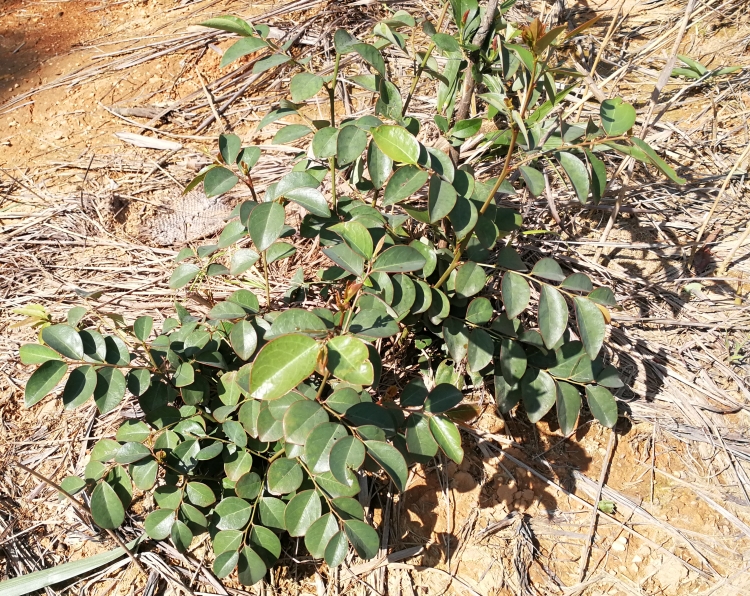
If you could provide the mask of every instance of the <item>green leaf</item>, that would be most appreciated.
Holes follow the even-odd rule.
[[[114,459],[120,447],[119,443],[110,439],[102,439],[96,443],[90,454],[90,459],[94,461],[101,461],[105,462]]]
[[[325,409],[320,406],[317,401],[302,399],[292,404],[285,413],[283,419],[283,425],[285,440],[289,443],[300,445],[304,445],[311,431],[319,424],[325,423],[329,421],[328,414]]]
[[[238,578],[241,584],[248,586],[253,585],[261,581],[266,574],[267,568],[261,557],[250,547],[246,546],[240,553],[238,564]]]
[[[322,88],[324,84],[324,79],[317,75],[310,73],[303,72],[292,76],[289,86],[293,102],[302,102],[315,96]]]
[[[361,277],[364,272],[364,261],[362,257],[343,243],[333,246],[324,248],[322,252],[343,269],[357,277]]]
[[[322,128],[315,133],[312,143],[312,150],[314,157],[321,159],[335,156],[336,154],[339,129],[331,126]]]
[[[119,369],[115,368],[102,368],[97,371],[97,383],[94,392],[94,400],[101,414],[105,414],[114,410],[120,403],[124,396],[126,385],[125,377]]]
[[[369,525],[359,520],[354,519],[343,521],[344,532],[360,558],[367,560],[374,558],[378,554],[380,542],[377,532]]]
[[[151,451],[146,446],[139,442],[131,441],[123,444],[118,451],[115,457],[115,462],[122,464],[130,464],[145,458],[151,455]]]
[[[264,346],[260,351],[254,362],[250,378],[250,393],[252,397],[262,400],[280,397],[288,392],[312,374],[315,368],[320,347],[315,340],[305,335],[297,334],[288,334],[273,340]]]
[[[90,508],[93,520],[99,526],[106,529],[114,529],[120,526],[123,522],[125,518],[125,511],[122,502],[113,488],[106,482],[100,481],[97,485],[92,494],[90,504]]]
[[[352,435],[339,439],[333,446],[330,453],[329,460],[330,470],[336,480],[346,485],[350,485],[356,480],[349,470],[358,470],[363,464],[365,457],[365,448],[361,441]]]
[[[174,289],[182,288],[193,280],[201,270],[197,265],[188,263],[182,263],[175,269],[170,278],[169,283],[169,288]]]
[[[359,311],[352,319],[349,327],[349,331],[366,339],[374,339],[393,336],[399,333],[399,327],[395,320],[382,310],[368,309]]]
[[[283,127],[276,133],[273,139],[273,143],[282,145],[293,142],[310,134],[313,132],[308,126],[299,124],[291,124]]]
[[[339,566],[344,560],[348,551],[348,542],[347,537],[344,531],[339,531],[332,536],[325,549],[324,557],[327,565],[332,568]]]
[[[373,440],[363,442],[367,448],[367,453],[382,467],[395,484],[399,491],[405,490],[408,475],[408,471],[405,460],[399,451],[394,447],[387,443]]]
[[[86,485],[86,481],[77,476],[66,476],[60,484],[60,488],[72,495],[74,495],[84,489]],[[61,492],[59,492],[59,497],[61,501],[65,500],[67,497]]]
[[[519,169],[529,191],[535,198],[544,192],[546,187],[544,177],[544,175],[536,169],[529,166],[520,166]]]
[[[252,455],[243,449],[238,449],[233,453],[225,458],[224,467],[225,474],[229,480],[236,482],[244,475],[250,471],[252,467]]]
[[[207,197],[217,196],[227,192],[235,186],[239,180],[235,174],[226,168],[222,167],[216,167],[207,172],[203,182],[204,184],[204,191]]]
[[[511,270],[523,272],[527,271],[528,269],[523,261],[518,254],[513,248],[506,246],[498,251],[498,255],[497,262],[498,266]]]
[[[225,227],[221,233],[218,243],[218,248],[225,248],[233,244],[238,240],[245,236],[246,232],[246,229],[242,222],[238,220],[231,220]]]
[[[257,262],[260,257],[257,252],[251,249],[237,249],[232,255],[230,262],[230,273],[233,275],[239,275],[243,273]]]
[[[234,164],[241,149],[241,138],[234,134],[225,134],[219,134],[219,150],[223,159],[226,164]]]
[[[171,530],[175,520],[175,511],[170,509],[157,509],[146,517],[144,521],[144,528],[148,536],[155,540],[164,540],[170,536]]]
[[[590,189],[590,184],[588,172],[586,166],[582,160],[571,153],[567,152],[558,152],[556,156],[569,178],[572,184],[580,203],[584,204],[587,202]]]
[[[469,322],[478,325],[483,325],[489,322],[492,318],[494,311],[491,302],[486,297],[477,297],[469,304],[465,318]]]
[[[254,53],[263,48],[268,47],[268,44],[264,41],[255,37],[246,37],[245,39],[241,39],[230,46],[221,58],[219,65],[222,68],[243,57]]]
[[[285,192],[284,196],[288,199],[300,205],[306,209],[311,213],[319,217],[330,217],[331,213],[325,197],[321,191],[316,188],[300,187]],[[350,129],[355,127],[346,127]]]
[[[457,364],[462,362],[467,355],[468,345],[468,337],[469,333],[467,327],[462,321],[452,317],[448,317],[444,322],[442,330],[448,352]]]
[[[450,213],[453,209],[457,200],[457,195],[455,190],[452,185],[443,181],[438,175],[433,174],[430,179],[428,194],[428,211],[430,223],[435,223]]]
[[[263,482],[258,474],[254,472],[249,472],[240,477],[235,486],[235,492],[237,496],[244,499],[253,500],[257,499],[263,487]]]
[[[581,397],[577,388],[570,384],[562,381],[558,381],[556,395],[557,415],[560,426],[561,432],[566,436],[572,432],[575,428],[581,406]]]
[[[458,405],[463,400],[463,393],[453,385],[448,383],[440,383],[429,393],[424,406],[425,411],[435,414],[444,412]]]
[[[587,298],[581,297],[575,297],[574,302],[575,312],[581,339],[588,355],[592,360],[596,358],[603,344],[606,333],[606,326],[603,314],[597,305]]]
[[[214,553],[217,554],[238,550],[242,544],[244,538],[243,533],[237,530],[223,530],[218,532],[217,532],[213,539],[212,544]]]
[[[430,424],[429,417],[414,413],[412,413],[407,420],[405,438],[408,451],[412,454],[429,458],[434,457],[437,453],[438,449],[438,445],[434,438],[430,429]]]
[[[494,343],[491,336],[487,332],[482,329],[476,328],[469,334],[467,357],[467,363],[470,371],[474,372],[478,372],[486,367],[492,360],[494,349]]]
[[[237,158],[237,164],[241,170],[251,170],[257,163],[261,155],[261,149],[256,146],[248,146],[241,150]]]
[[[19,352],[21,363],[25,365],[33,365],[42,364],[51,360],[59,360],[60,356],[58,353],[46,346],[39,344],[26,344],[21,346]]]
[[[460,267],[456,272],[455,285],[456,295],[463,298],[467,298],[473,296],[481,291],[485,287],[487,280],[482,267],[475,262],[469,261]]]
[[[231,320],[244,318],[247,314],[245,310],[242,306],[233,301],[226,300],[215,305],[209,313],[209,318],[216,320]]]
[[[250,533],[248,543],[269,568],[277,561],[281,553],[281,543],[275,533],[267,528],[259,525],[254,525]]]
[[[380,271],[388,273],[402,273],[420,270],[426,264],[426,260],[420,251],[410,246],[402,245],[397,245],[388,249],[378,256],[374,262],[372,267],[373,271]]]
[[[336,377],[347,382],[360,385],[371,385],[374,380],[374,369],[368,358],[369,354],[367,347],[361,340],[349,335],[342,335],[332,338],[328,343],[328,357],[327,368]]]
[[[596,385],[586,385],[586,393],[587,399],[591,412],[598,421],[604,426],[611,428],[615,427],[618,417],[617,403],[609,390],[604,387]]]
[[[316,490],[307,490],[299,493],[290,500],[286,507],[284,514],[284,524],[291,537],[297,537],[304,536],[307,531],[314,522],[321,517],[322,510],[320,497]]]
[[[261,523],[266,527],[281,530],[285,530],[284,515],[286,504],[279,499],[272,497],[262,497],[258,502],[258,510]]]
[[[256,35],[256,31],[250,24],[236,16],[223,16],[215,17],[199,23],[200,26],[208,27],[234,33],[244,37],[248,37]]]
[[[314,474],[320,474],[330,470],[330,454],[336,442],[343,438],[348,436],[345,427],[340,424],[332,422],[328,422],[317,425],[309,435],[304,446],[304,459],[309,470]]]
[[[347,47],[348,51],[353,51],[357,53],[377,71],[382,77],[386,77],[386,73],[385,64],[379,51],[372,45],[364,43],[356,43]]]
[[[243,320],[236,323],[232,328],[229,337],[232,348],[240,359],[245,361],[249,360],[256,349],[257,345],[257,334],[251,322]]]
[[[565,275],[559,265],[553,258],[545,257],[536,263],[530,275],[553,281],[560,282],[565,279]]]
[[[337,140],[336,158],[339,166],[344,166],[353,162],[365,151],[367,144],[367,136],[366,132],[355,126],[346,126],[340,130]]]
[[[153,328],[153,318],[149,316],[141,316],[135,320],[133,327],[133,331],[135,335],[141,342],[145,342],[148,338]]]
[[[605,163],[594,155],[590,150],[586,149],[585,152],[591,168],[591,187],[592,197],[595,204],[598,204],[605,192],[607,184],[607,175]]]
[[[309,335],[324,335],[327,331],[326,325],[321,319],[311,312],[297,308],[289,308],[277,316],[272,325],[270,331],[266,331],[265,338],[267,339],[291,333],[303,333]]]
[[[177,368],[173,377],[173,382],[175,387],[182,387],[190,385],[194,382],[194,370],[192,366],[189,362],[182,362]]]
[[[589,277],[581,273],[573,273],[564,279],[564,280],[560,287],[571,291],[590,292],[593,290],[593,286]]]
[[[503,276],[501,283],[501,288],[502,298],[506,313],[509,319],[515,318],[527,308],[530,300],[530,288],[528,283],[524,277],[512,271],[508,271]]]
[[[566,301],[560,292],[550,285],[543,284],[541,290],[541,294],[539,302],[539,326],[542,337],[546,346],[551,349],[559,340],[567,327],[568,321],[568,309]]]
[[[596,377],[597,384],[610,388],[619,388],[624,386],[624,384],[620,378],[617,369],[611,365],[607,365]]]
[[[337,521],[333,514],[327,513],[321,517],[311,525],[306,534],[304,539],[306,547],[311,556],[317,559],[323,558],[327,547],[331,539],[339,530],[339,526]]]
[[[620,98],[614,98],[603,101],[600,107],[600,115],[602,122],[602,126],[609,136],[620,136],[626,134],[634,125],[636,121],[636,111],[633,106],[625,102]]]
[[[431,304],[428,310],[429,321],[435,325],[439,324],[448,317],[450,310],[450,303],[446,295],[438,289],[432,288],[431,291]]]
[[[520,385],[523,401],[529,420],[533,423],[538,422],[542,417],[548,413],[556,401],[556,385],[554,380],[546,371],[529,368],[521,381]]]
[[[372,128],[370,132],[377,146],[383,153],[394,161],[407,164],[417,164],[419,158],[420,150],[419,144],[415,138],[403,127],[392,125],[383,125]]]
[[[414,165],[407,165],[396,170],[389,180],[384,191],[383,202],[384,207],[395,204],[408,198],[421,189],[427,181],[429,176],[427,172]]]
[[[59,360],[48,360],[41,365],[31,376],[26,385],[24,397],[24,403],[27,408],[32,406],[37,403],[53,390],[62,379],[67,371],[67,364]]]
[[[291,61],[291,57],[281,54],[273,54],[256,61],[251,72],[254,74],[260,74],[277,66],[285,64]]]
[[[51,348],[64,356],[74,360],[82,360],[84,355],[83,344],[80,335],[72,326],[62,324],[44,327],[42,331],[42,340]]]
[[[639,138],[633,137],[631,140],[635,146],[641,149],[646,154],[653,164],[657,166],[667,177],[678,184],[686,184],[687,181],[683,178],[679,177],[671,166],[670,166],[661,158],[657,154],[650,146]]]
[[[139,489],[144,491],[152,489],[156,481],[159,465],[153,457],[149,457],[139,461],[129,467],[130,474],[133,480],[133,484]]]
[[[369,144],[367,155],[367,162],[368,172],[374,187],[378,189],[383,187],[391,174],[393,169],[393,160],[380,150],[374,141]]]
[[[195,481],[186,483],[185,492],[190,502],[199,507],[208,507],[215,502],[216,498],[210,487],[203,483]]]
[[[598,304],[605,306],[617,307],[617,301],[613,292],[610,288],[604,287],[600,287],[588,294],[588,299]]]
[[[261,252],[267,250],[280,235],[284,226],[285,212],[283,207],[277,203],[273,202],[271,203],[263,203],[259,205],[253,210],[249,225],[249,230],[250,236],[257,250]]]
[[[224,578],[231,574],[237,566],[239,558],[239,552],[233,549],[229,550],[219,551],[218,552],[214,546],[214,552],[216,553],[216,557],[212,566],[212,569],[215,575],[220,579]],[[240,543],[237,548],[242,544]]]
[[[346,54],[353,51],[352,46],[358,43],[358,40],[346,30],[342,28],[336,30],[334,37],[334,41],[335,51],[340,54]]]
[[[432,303],[432,290],[426,283],[420,280],[414,280],[415,299],[411,309],[412,314],[419,314],[428,311]]]
[[[351,221],[341,222],[328,228],[343,238],[347,245],[365,259],[371,259],[374,251],[372,236],[366,227],[361,223],[352,219]]]
[[[246,501],[237,497],[226,497],[215,507],[214,512],[217,517],[216,526],[219,530],[239,530],[245,527],[250,518],[252,511],[252,506]]]
[[[116,434],[116,440],[123,442],[134,441],[141,442],[145,441],[150,436],[151,432],[148,426],[144,422],[134,419],[127,420],[121,425]]]
[[[291,493],[297,490],[303,482],[303,473],[300,465],[295,459],[279,458],[271,463],[266,473],[266,479],[268,491],[272,494],[277,495],[282,495]]]
[[[444,453],[453,461],[459,465],[462,461],[464,456],[464,452],[461,445],[461,438],[459,430],[454,423],[441,416],[433,416],[429,418],[430,429],[433,436]]]

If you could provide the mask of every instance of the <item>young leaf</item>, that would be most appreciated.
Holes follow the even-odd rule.
[[[678,184],[686,184],[687,181],[683,178],[679,177],[673,169],[662,159],[661,159],[650,146],[639,138],[633,137],[631,140],[635,146],[639,148],[647,155],[651,162],[659,168],[665,175]]]
[[[223,16],[215,17],[199,23],[200,26],[208,27],[234,33],[244,37],[248,37],[256,35],[256,31],[250,24],[236,16],[227,15]]]
[[[254,362],[250,377],[250,393],[253,398],[262,400],[275,398],[283,396],[312,374],[315,368],[320,347],[318,343],[309,336],[298,334],[288,334],[273,340],[264,346],[260,351]]]
[[[417,164],[420,152],[419,144],[415,138],[403,127],[392,125],[381,125],[370,130],[374,141],[380,150],[394,161],[407,164]]]
[[[545,344],[548,348],[552,348],[562,336],[567,327],[568,319],[568,308],[566,302],[560,291],[549,285],[543,283],[539,303],[539,325],[541,334]]]

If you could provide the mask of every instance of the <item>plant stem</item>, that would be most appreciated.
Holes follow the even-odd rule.
[[[430,57],[436,46],[435,46],[434,42],[431,42],[420,65],[413,76],[409,92],[403,105],[401,115],[404,116],[410,104],[418,82],[425,67]],[[444,4],[437,24],[436,29],[439,32],[442,26],[450,2],[446,0]]]
[[[337,204],[336,181],[336,176],[335,157],[329,157],[329,167],[331,175],[331,189],[332,205],[334,213],[337,209]]]
[[[266,307],[269,308],[271,303],[268,270],[267,256],[266,255],[267,251],[262,251],[261,254],[263,269],[265,286],[266,298]]]
[[[340,54],[336,52],[332,79],[328,88],[329,100],[330,120],[332,128],[336,126],[335,107],[335,91],[336,87],[340,61]],[[331,182],[332,204],[335,213],[337,206],[336,181],[336,167],[335,156],[329,157],[329,167],[331,174]]]

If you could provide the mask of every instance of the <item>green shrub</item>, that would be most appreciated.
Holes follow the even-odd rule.
[[[157,508],[144,519],[147,535],[186,551],[196,533],[209,532],[215,556],[213,571],[221,578],[237,570],[242,584],[257,583],[281,555],[283,536],[303,537],[311,556],[339,566],[351,546],[365,560],[377,555],[380,541],[358,501],[358,474],[384,472],[400,491],[406,487],[408,466],[444,454],[457,463],[464,457],[457,422],[469,420],[476,411],[462,402],[465,386],[493,386],[498,409],[506,413],[520,402],[533,423],[555,408],[563,434],[574,430],[584,396],[595,419],[613,427],[619,412],[609,388],[622,386],[615,369],[603,363],[601,352],[614,293],[580,273],[567,274],[552,257],[528,266],[512,245],[524,233],[520,214],[495,203],[498,196],[517,193],[509,178],[516,169],[531,196],[546,191],[544,168],[570,183],[581,203],[600,200],[607,182],[602,152],[617,151],[657,166],[674,180],[678,176],[642,141],[628,137],[637,113],[619,98],[602,102],[600,122],[567,123],[561,101],[583,88],[576,75],[555,60],[557,44],[577,33],[559,27],[547,32],[538,20],[520,29],[499,15],[486,21],[490,33],[474,46],[485,13],[473,0],[450,0],[454,34],[438,33],[434,24],[400,11],[375,26],[369,43],[337,30],[332,74],[318,74],[268,38],[268,27],[225,16],[203,23],[241,36],[223,56],[222,65],[259,50],[267,52],[252,67],[255,73],[284,64],[296,72],[289,83],[291,96],[260,120],[258,130],[290,115],[305,123],[284,125],[275,135],[277,145],[305,138],[311,147],[295,157],[290,171],[257,198],[251,175],[263,152],[232,134],[220,135],[218,157],[188,187],[202,184],[207,196],[227,192],[242,180],[257,199],[239,204],[215,245],[181,250],[169,287],[199,292],[206,277],[222,276],[238,289],[199,317],[176,301],[176,318],[168,318],[156,336],[151,317],[88,316],[81,307],[71,310],[66,323],[53,324],[46,312],[28,315],[41,327],[41,343],[21,347],[21,362],[39,366],[26,385],[26,406],[34,406],[70,372],[61,396],[66,409],[77,407],[92,398],[102,415],[119,408],[127,390],[137,398],[144,418],[125,420],[114,437],[95,444],[83,478],[67,477],[61,486],[69,492],[88,491],[94,520],[105,529],[121,525],[135,488],[153,493]],[[268,265],[296,254],[285,237],[315,238],[332,263],[308,280],[300,268],[282,291],[270,291]],[[374,113],[336,121],[334,112],[342,55],[366,66],[370,74],[348,74],[345,82],[374,93]],[[416,140],[420,130],[432,126],[454,149],[473,138],[481,152],[473,164],[497,165],[498,176],[479,181],[470,166]],[[390,45],[411,56],[416,70],[406,98],[391,78],[380,50]],[[437,109],[431,122],[408,115],[408,103],[423,76],[437,91]],[[399,346],[399,369],[409,372],[395,399],[381,385],[382,354],[393,345]],[[475,80],[480,115],[455,121],[456,104],[472,85],[465,72]],[[304,104],[324,91],[330,99],[329,120],[309,120]],[[292,201],[308,211],[298,228],[288,227],[285,208]],[[420,30],[432,40],[426,52],[412,51]],[[442,69],[433,55],[437,50],[445,60]]]

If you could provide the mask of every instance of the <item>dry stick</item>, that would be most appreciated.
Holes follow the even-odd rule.
[[[601,496],[603,486],[608,472],[611,459],[616,443],[617,435],[613,428],[610,432],[610,436],[606,455],[602,465],[602,469],[600,474],[598,488],[591,519],[588,536],[584,544],[580,561],[578,583],[583,582],[595,532],[599,509],[599,503]]]
[[[91,512],[86,506],[64,489],[49,479],[32,469],[20,463],[16,463],[17,466],[55,489],[62,494],[69,500],[80,515],[85,518],[89,517],[93,519]],[[114,532],[108,528],[104,528],[107,533],[111,536],[126,553],[135,565],[145,574],[146,572],[144,568],[120,537]]]
[[[638,138],[644,139],[651,124],[651,117],[655,109],[662,90],[668,82],[677,59],[677,55],[695,6],[696,0],[689,0],[685,10],[685,14],[669,57],[661,72],[650,98],[649,108]],[[608,222],[599,240],[601,242],[606,242],[617,217],[624,198],[624,188],[628,185],[635,162],[632,157],[627,157],[620,168],[622,170],[627,167],[627,172]],[[603,249],[599,247],[595,253],[594,258],[595,262],[599,260]]]
[[[215,120],[222,128],[225,132],[227,129],[227,125],[221,118],[218,112],[216,107],[215,102],[208,89],[205,83],[204,77],[200,70],[196,67],[196,72],[202,88],[205,95],[210,108]]]

